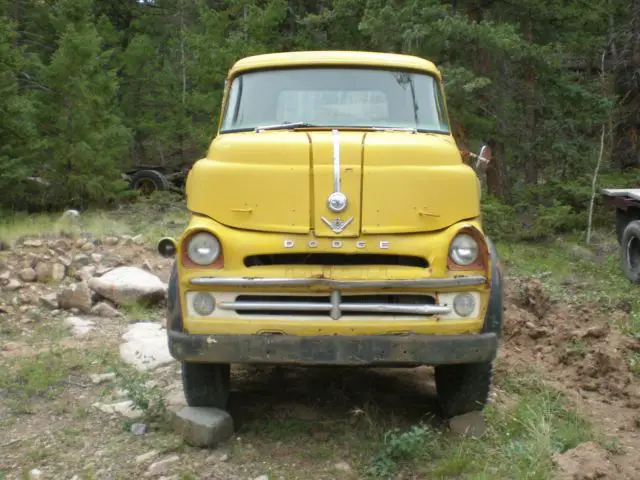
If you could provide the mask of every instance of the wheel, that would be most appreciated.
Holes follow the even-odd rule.
[[[186,362],[182,362],[182,380],[184,393],[189,406],[198,407],[214,407],[222,409],[226,408],[228,403],[230,386],[230,364],[224,364],[196,363]]]
[[[621,242],[622,256],[622,268],[627,278],[634,283],[640,283],[640,220],[634,220],[627,225],[624,229]]]
[[[438,404],[441,411],[447,418],[475,411],[481,411],[487,403],[491,385],[492,373],[492,362],[483,362],[483,363],[440,365],[435,367],[435,378]]]
[[[140,190],[143,195],[149,195],[155,191],[166,190],[170,188],[169,182],[163,174],[154,170],[140,170],[132,175],[129,185],[131,189],[135,189]]]
[[[622,238],[624,231],[625,227],[628,225],[632,218],[628,213],[620,209],[616,209],[616,235],[618,243],[622,245]]]

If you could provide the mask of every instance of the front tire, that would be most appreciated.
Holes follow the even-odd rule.
[[[492,362],[483,362],[481,363],[441,365],[435,367],[435,378],[438,404],[441,411],[447,418],[475,411],[482,411],[487,402],[491,388],[492,374]]]
[[[182,380],[184,393],[189,406],[196,407],[213,407],[221,409],[226,409],[228,404],[230,388],[230,364],[224,364],[197,363],[187,362],[182,362]]]

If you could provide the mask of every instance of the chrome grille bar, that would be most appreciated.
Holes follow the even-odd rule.
[[[462,286],[476,286],[486,283],[486,276],[466,276],[454,278],[437,278],[386,280],[335,280],[323,278],[286,278],[240,277],[236,278],[228,277],[197,277],[190,280],[190,285],[218,287],[304,287],[321,286],[343,290],[348,289],[359,289],[370,288],[374,289],[397,288],[446,288]]]

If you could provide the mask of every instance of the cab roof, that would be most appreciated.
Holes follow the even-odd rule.
[[[390,68],[396,68],[425,71],[441,79],[440,70],[430,61],[416,56],[399,54],[355,51],[301,51],[299,52],[291,52],[264,54],[246,57],[239,60],[233,65],[229,72],[229,77],[233,77],[238,73],[251,70],[290,67],[313,66],[360,66]]]

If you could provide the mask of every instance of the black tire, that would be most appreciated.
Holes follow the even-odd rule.
[[[616,236],[617,240],[620,245],[622,244],[622,238],[625,228],[629,223],[632,219],[628,212],[626,212],[620,209],[616,209]]]
[[[154,170],[140,170],[132,175],[129,184],[129,188],[132,189],[140,190],[142,194],[149,195],[156,191],[170,190],[170,186],[169,182],[163,174]]]
[[[633,220],[624,229],[621,240],[622,260],[622,269],[626,277],[633,283],[640,283],[640,220]]]
[[[435,379],[438,405],[443,415],[447,418],[475,411],[482,411],[487,402],[491,388],[492,374],[492,362],[449,365],[435,366]]]
[[[189,406],[198,407],[213,407],[221,409],[226,409],[228,404],[230,388],[230,364],[224,364],[196,363],[186,362],[182,362],[182,380],[184,393]]]

